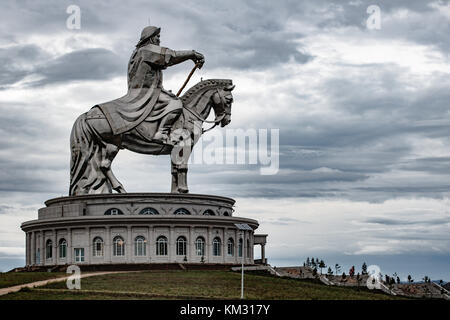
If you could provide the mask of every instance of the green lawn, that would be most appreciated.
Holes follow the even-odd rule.
[[[4,296],[0,299],[130,299],[184,299],[188,298],[197,299],[240,299],[240,273],[220,271],[148,271],[150,272],[114,274],[90,277],[81,280],[81,291],[75,292],[66,290],[65,282],[53,283],[39,289],[33,289]],[[257,274],[245,274],[245,299],[300,299],[305,300],[318,299],[349,300],[362,299],[398,299],[398,298],[366,289],[360,289],[326,286],[320,283],[312,281],[278,278],[270,276]]]
[[[0,273],[0,288],[4,288],[27,283],[49,279],[66,276],[68,275],[64,273],[36,272],[11,272],[9,273]]]

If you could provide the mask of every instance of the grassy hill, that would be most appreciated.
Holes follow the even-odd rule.
[[[228,271],[146,271],[133,273],[112,274],[90,277],[81,280],[81,290],[67,290],[65,282],[52,283],[44,287],[24,290],[4,296],[0,296],[0,300],[11,299],[118,299],[240,299],[240,273]],[[362,289],[326,286],[316,281],[279,278],[264,274],[247,273],[245,277],[245,299],[268,299],[311,300],[322,299],[345,300],[371,300],[398,299],[400,298],[366,289]]]

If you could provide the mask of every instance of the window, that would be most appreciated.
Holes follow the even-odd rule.
[[[139,236],[135,238],[135,256],[146,256],[146,241],[144,237],[143,236]]]
[[[112,209],[108,209],[104,214],[105,215],[123,215],[123,213],[120,209],[114,208],[110,208]]]
[[[208,209],[204,211],[203,215],[206,215],[213,216],[216,214],[210,209]]]
[[[213,239],[213,256],[221,256],[221,239],[217,237]]]
[[[84,254],[84,248],[75,248],[74,251],[75,258],[75,262],[83,262],[85,261]]]
[[[234,240],[231,238],[229,238],[227,244],[227,252],[228,256],[234,256]]]
[[[238,256],[241,257],[242,257],[242,252],[243,246],[242,248],[243,242],[242,237],[240,240],[239,238],[238,252]]]
[[[64,238],[59,240],[59,258],[66,258],[67,244],[67,242]]]
[[[124,256],[125,254],[125,244],[123,238],[119,236],[116,236],[113,240],[113,255],[116,256]]]
[[[93,256],[96,257],[102,257],[104,254],[104,243],[101,237],[95,237],[93,241]]]
[[[157,238],[156,245],[156,255],[163,255],[163,256],[167,255],[167,244],[168,242],[166,237],[162,236],[161,236]]]
[[[181,236],[177,238],[176,243],[176,254],[179,255],[186,255],[187,250],[186,249],[187,242],[185,237]]]
[[[223,214],[223,216],[229,216],[229,214],[226,210]]]
[[[203,237],[198,237],[195,242],[195,247],[197,256],[204,256],[205,254],[205,241]]]
[[[188,215],[192,214],[186,209],[182,208],[178,209],[173,213],[176,215]]]
[[[40,250],[38,247],[36,254],[36,263],[40,263]]]
[[[141,215],[159,215],[159,213],[156,209],[149,207],[147,208],[142,209],[139,213]]]
[[[46,245],[46,259],[51,259],[52,257],[52,242],[51,240],[47,240]]]

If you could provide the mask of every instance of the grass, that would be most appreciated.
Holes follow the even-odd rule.
[[[10,287],[13,286],[44,280],[60,277],[67,276],[67,274],[63,273],[38,272],[11,272],[9,273],[0,273],[0,288]]]
[[[3,296],[0,299],[42,299],[46,300],[59,299],[156,299],[240,299],[240,273],[221,271],[150,271],[148,272],[113,274],[89,277],[81,280],[81,291],[67,291],[65,282],[60,282],[49,284],[39,289],[31,289]],[[362,289],[338,287],[330,287],[314,281],[300,280],[281,278],[258,274],[245,274],[245,298],[258,300],[262,299],[307,300],[325,299],[332,300],[374,300],[397,299],[399,298],[366,289]]]

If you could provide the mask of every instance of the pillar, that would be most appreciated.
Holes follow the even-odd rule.
[[[104,244],[104,262],[106,263],[110,263],[111,261],[111,256],[112,252],[111,245],[111,234],[110,227],[108,226],[106,226]]]
[[[52,243],[53,241],[52,250],[52,264],[55,265],[57,264],[57,233],[56,229],[53,229],[52,232],[53,237]]]
[[[261,255],[262,263],[265,264],[265,244],[261,244]]]
[[[195,256],[195,245],[194,232],[194,228],[195,227],[191,226],[189,228],[189,234],[187,248],[187,256],[188,262],[194,262]]]
[[[40,246],[40,264],[43,265],[45,264],[46,253],[45,246],[45,231],[41,231]]]
[[[168,250],[169,262],[175,262],[176,258],[175,245],[174,246],[175,241],[174,236],[175,238],[174,227],[175,226],[170,226],[169,236],[168,243]]]
[[[125,251],[127,260],[126,262],[128,263],[132,262],[133,258],[134,252],[132,252],[133,247],[132,230],[131,226],[127,226],[127,240],[125,245],[126,253]]]
[[[66,257],[66,263],[70,265],[71,264],[73,263],[72,256],[73,256],[72,237],[72,230],[71,228],[67,228],[67,237],[66,242],[67,240]]]

